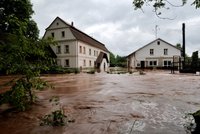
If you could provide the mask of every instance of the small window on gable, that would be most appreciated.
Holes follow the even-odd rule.
[[[56,25],[58,26],[59,24],[57,21]]]
[[[150,55],[154,55],[154,49],[150,49]]]
[[[65,37],[65,31],[62,31],[62,37]]]
[[[65,53],[69,53],[69,45],[65,45]]]
[[[164,49],[164,55],[168,55],[168,49]]]
[[[54,32],[52,32],[51,35],[54,39]]]
[[[160,41],[157,41],[157,45],[160,45]]]

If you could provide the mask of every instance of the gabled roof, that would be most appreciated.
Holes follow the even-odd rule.
[[[107,54],[106,54],[102,52],[101,51],[96,61],[97,64],[100,63],[100,65],[104,57],[106,59],[107,63],[109,62],[108,59]]]
[[[158,38],[156,39],[144,46],[138,49],[132,53],[125,57],[128,57],[134,54],[140,50],[153,43],[153,42],[160,41],[161,41],[179,50],[180,50],[180,49],[169,43],[160,38]]]
[[[52,24],[58,19],[68,26],[69,26],[69,28],[72,33],[77,40],[87,43],[92,46],[103,50],[107,52],[109,52],[108,50],[103,43],[100,42],[88,35],[80,30],[76,28],[72,25],[71,25],[63,20],[59,17],[55,17],[57,18],[51,23],[49,27],[46,28],[46,30],[49,29]]]
[[[58,19],[62,22],[68,26],[70,26],[70,24],[66,22],[59,17],[57,16],[53,21],[46,29],[47,30],[52,26],[54,22]]]

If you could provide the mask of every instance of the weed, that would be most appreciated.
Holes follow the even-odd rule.
[[[46,125],[51,126],[64,126],[70,122],[74,122],[76,120],[70,119],[64,114],[64,110],[63,110],[61,105],[59,101],[59,97],[55,96],[54,96],[49,100],[52,104],[52,106],[56,106],[59,105],[59,109],[56,110],[51,112],[51,113],[44,116],[41,120],[41,121],[40,125],[42,126]]]

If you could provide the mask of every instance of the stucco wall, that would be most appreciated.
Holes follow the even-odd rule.
[[[99,55],[101,51],[105,53],[109,56],[109,54],[107,52],[103,51],[100,49],[87,44],[88,43],[86,43],[79,41],[78,42],[78,67],[87,68],[94,67],[95,65],[94,63]],[[82,48],[82,53],[80,53],[80,45]],[[86,62],[85,67],[84,64],[84,59]],[[105,66],[108,66],[108,63],[106,63],[107,65]],[[85,54],[84,51],[84,47],[85,49]],[[90,49],[91,51],[91,56],[90,53]],[[91,67],[90,64],[90,60],[91,62]]]
[[[70,25],[65,23],[58,18],[47,28],[47,29],[45,33],[44,38],[51,37],[53,37],[54,40],[57,41],[57,45],[51,45],[51,47],[56,54],[58,63],[63,67],[78,68],[94,68],[95,66],[95,62],[101,51],[102,51],[105,53],[107,53],[109,59],[109,53],[102,50],[98,48],[92,46],[84,42],[77,40],[72,33],[69,27],[70,27]],[[69,53],[66,53],[65,50],[65,46],[68,45],[69,47]],[[66,60],[69,60],[69,66],[66,66]],[[60,46],[61,53],[58,53],[58,46]],[[82,48],[82,53],[80,53],[80,45]],[[91,55],[89,54],[89,50],[91,50]],[[106,67],[108,67],[107,61],[106,63]],[[84,51],[84,47],[85,49],[85,54]]]
[[[162,40],[157,40],[135,52],[135,56],[134,54],[130,56],[131,63],[131,67],[138,67],[138,65],[140,66],[141,61],[143,61],[145,62],[145,66],[149,66],[149,62],[152,61],[157,61],[157,66],[163,66],[163,62],[166,61],[173,61],[173,57],[174,55],[179,56],[181,56],[181,51],[172,46],[162,41]],[[167,49],[168,51],[167,55],[164,55],[164,49]],[[154,52],[152,56],[150,53],[150,49],[153,49]],[[159,44],[158,45],[158,41],[161,43]]]
[[[103,72],[107,72],[108,70],[109,65],[108,64],[105,58],[104,58],[100,66],[100,71]]]

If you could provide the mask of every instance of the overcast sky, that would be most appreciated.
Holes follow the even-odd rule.
[[[192,2],[192,0],[188,0],[188,4],[186,6],[179,8],[169,6],[171,10],[166,10],[162,11],[162,17],[166,17],[174,20],[164,19],[159,19],[155,14],[151,6],[146,6],[143,8],[143,12],[140,10],[135,10],[132,4],[132,0],[65,0],[31,0],[35,13],[32,18],[37,22],[41,38],[44,34],[45,30],[56,17],[58,16],[64,20],[69,23],[74,22],[74,26],[89,35],[96,39],[105,44],[108,49],[116,55],[125,56],[133,52],[139,48],[143,46],[156,39],[155,26],[158,25],[157,33],[157,37],[162,39],[174,45],[178,43],[182,43],[182,23],[186,23],[186,53],[190,55],[193,51],[200,50],[200,9],[195,9],[195,7],[190,5]],[[174,3],[174,0],[170,0],[175,4],[178,5],[178,2]]]

